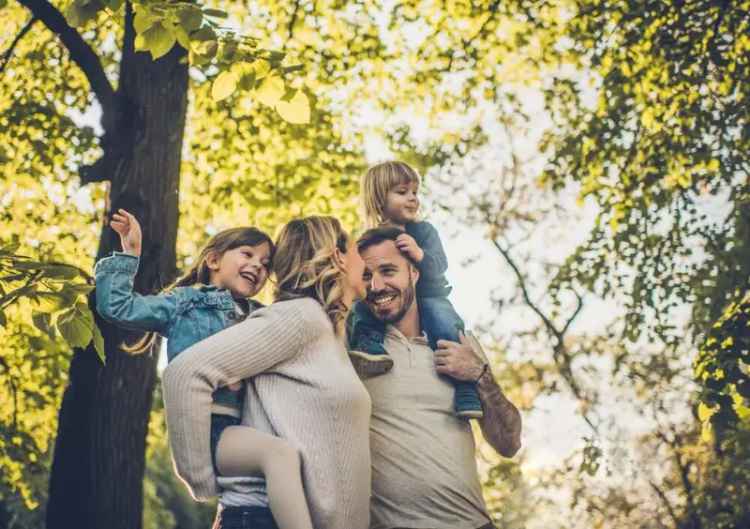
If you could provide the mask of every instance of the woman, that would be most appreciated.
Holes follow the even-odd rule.
[[[366,529],[369,523],[370,469],[369,434],[370,398],[349,362],[343,339],[344,320],[353,301],[364,294],[363,263],[354,244],[336,219],[329,217],[311,217],[290,221],[280,233],[272,268],[277,284],[274,304],[254,312],[248,319],[190,347],[165,368],[163,382],[169,437],[177,471],[198,499],[205,499],[219,492],[209,450],[211,394],[218,388],[250,377],[242,422],[281,437],[299,450],[302,460],[303,478],[314,526],[320,529]],[[235,518],[257,517],[259,527],[271,527],[263,491],[227,480],[221,499],[223,509],[217,519],[218,528],[233,525]]]

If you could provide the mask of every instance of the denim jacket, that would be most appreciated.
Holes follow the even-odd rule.
[[[446,256],[438,232],[431,223],[425,221],[406,223],[406,232],[413,237],[424,253],[423,259],[418,265],[420,276],[416,289],[418,297],[447,297],[452,290],[445,276],[448,265]]]
[[[154,295],[143,295],[133,292],[134,280],[139,264],[139,257],[116,252],[111,256],[100,260],[95,266],[96,294],[96,309],[102,318],[121,327],[135,330],[156,332],[167,339],[167,355],[169,361],[185,349],[235,323],[242,317],[237,312],[236,304],[229,291],[212,286],[201,285],[175,288],[165,293]],[[221,387],[214,395],[214,401],[234,408],[238,406],[239,395]],[[251,312],[262,305],[249,299]]]

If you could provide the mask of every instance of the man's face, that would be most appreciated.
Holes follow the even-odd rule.
[[[400,252],[393,241],[388,240],[370,247],[361,252],[365,265],[364,279],[367,287],[367,295],[364,301],[376,318],[386,323],[395,323],[401,320],[414,303],[415,297],[415,287],[419,274],[413,265]]]

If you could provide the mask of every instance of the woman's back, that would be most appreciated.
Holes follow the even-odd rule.
[[[255,312],[249,319],[202,342],[176,358],[164,371],[165,399],[169,413],[170,437],[179,472],[199,497],[214,494],[216,483],[207,449],[199,448],[207,443],[208,417],[196,417],[191,413],[210,392],[212,386],[251,377],[242,422],[282,437],[299,450],[302,456],[305,486],[315,527],[330,529],[366,529],[369,523],[370,471],[369,434],[370,399],[363,385],[354,372],[341,339],[335,334],[330,320],[319,303],[311,298],[301,298],[277,303]],[[222,479],[222,503],[226,505],[256,505],[264,501],[262,493],[249,491],[240,479]],[[209,386],[190,384],[197,378],[209,381]],[[183,421],[189,421],[189,427],[179,426]]]

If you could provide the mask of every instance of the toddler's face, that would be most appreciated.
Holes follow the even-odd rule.
[[[419,208],[419,201],[418,194],[419,184],[416,180],[411,182],[404,182],[396,185],[387,194],[384,214],[386,219],[394,223],[402,225],[408,222],[412,222],[416,220]]]

